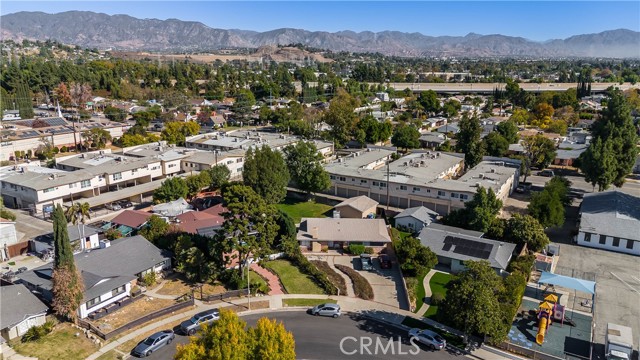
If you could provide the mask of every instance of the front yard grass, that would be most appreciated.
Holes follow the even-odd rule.
[[[415,289],[416,303],[415,312],[419,311],[419,310],[423,305],[426,292],[424,285],[424,278],[426,274],[425,275],[417,277],[416,280]]]
[[[88,339],[81,330],[72,327],[66,323],[64,324],[58,324],[51,333],[36,341],[23,343],[19,341],[12,345],[13,349],[19,354],[32,357],[36,357],[40,360],[56,360],[60,359],[71,360],[80,360],[85,358],[95,352],[99,348]],[[76,338],[75,333],[81,334]]]
[[[169,306],[176,303],[175,300],[154,298],[144,295],[141,299],[137,300],[121,309],[98,320],[92,321],[101,331],[107,333],[116,329],[134,320]]]
[[[329,303],[337,303],[337,301],[329,298],[323,299],[315,299],[302,298],[298,299],[283,299],[283,303],[285,307],[303,306],[307,306],[312,307],[320,304]]]
[[[172,274],[166,280],[163,286],[157,292],[158,294],[175,296],[176,298],[182,295],[191,293],[194,284],[187,281],[182,274]],[[202,293],[205,295],[211,295],[225,292],[226,290],[223,286],[219,285],[204,284],[202,288]],[[198,289],[195,293],[196,298],[200,299],[200,290]]]
[[[294,294],[324,294],[324,291],[315,283],[313,278],[303,273],[289,261],[287,260],[278,259],[278,260],[269,261],[264,263],[264,266],[277,274],[287,293]]]
[[[447,290],[446,288],[447,284],[451,281],[453,275],[446,273],[436,272],[432,277],[429,283],[432,293],[432,297],[436,294],[441,294],[445,299]],[[437,315],[438,306],[434,305],[430,305],[424,316],[428,318],[433,318]]]
[[[283,203],[275,205],[277,208],[285,212],[291,216],[296,224],[300,222],[302,217],[326,217],[325,213],[327,213],[332,207],[328,205],[316,203],[315,201],[297,201],[289,199],[285,199]]]

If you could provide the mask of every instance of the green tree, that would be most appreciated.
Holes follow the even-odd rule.
[[[317,148],[313,142],[300,141],[296,144],[287,146],[284,150],[285,160],[289,174],[291,175],[291,180],[295,183],[296,187],[304,191],[308,194],[312,192],[318,192],[323,191],[329,188],[331,184],[329,177],[321,162],[323,159],[322,155],[318,152]]]
[[[421,92],[418,98],[418,101],[426,112],[434,114],[440,112],[440,102],[438,98],[436,93],[432,90]]]
[[[110,106],[106,106],[104,109],[104,114],[106,118],[112,121],[119,122],[123,122],[126,118],[126,113],[124,110],[114,107]]]
[[[524,149],[524,153],[528,168],[534,167],[542,169],[548,167],[556,156],[556,147],[554,141],[539,134],[534,136],[529,136],[524,139],[522,143]],[[527,176],[525,172],[525,182]]]
[[[491,336],[494,340],[500,336],[501,325],[495,320],[500,318],[501,314],[497,295],[501,293],[503,287],[501,279],[487,261],[467,261],[465,264],[466,270],[458,274],[448,285],[446,300],[438,307],[442,314],[455,327],[463,330],[465,334],[478,334]]]
[[[211,179],[208,172],[201,172],[200,174],[188,176],[185,180],[186,185],[188,190],[187,195],[190,198],[192,198],[202,191],[204,188],[208,187],[211,183]]]
[[[607,106],[602,113],[601,119],[594,123],[592,128],[593,140],[590,146],[581,158],[581,169],[584,173],[586,180],[594,186],[598,185],[599,191],[607,189],[611,184],[620,187],[624,184],[626,176],[630,173],[638,154],[637,142],[638,142],[637,130],[634,126],[627,101],[620,90],[609,89]]]
[[[420,144],[419,140],[420,134],[418,130],[414,126],[408,125],[398,125],[395,129],[391,138],[391,143],[395,146],[407,150],[415,148],[419,148]]]
[[[459,122],[460,132],[456,135],[457,141],[457,151],[465,154],[465,169],[470,169],[476,166],[481,161],[485,151],[483,144],[480,140],[481,132],[482,131],[478,117],[469,117],[466,113]]]
[[[422,245],[419,240],[413,237],[406,237],[406,238],[398,240],[394,245],[397,255],[400,260],[403,273],[408,276],[420,276],[424,275],[438,263],[437,256],[429,248]]]
[[[166,141],[170,144],[185,145],[186,137],[192,136],[198,134],[200,130],[200,126],[197,122],[193,121],[181,122],[175,121],[171,121],[166,123],[164,128],[161,133],[161,139]]]
[[[3,199],[1,197],[0,200],[0,217],[8,220],[15,221],[16,219],[16,217],[14,213],[6,209],[3,203]]]
[[[183,178],[179,177],[172,177],[164,180],[159,188],[154,191],[153,195],[153,199],[156,204],[176,200],[180,198],[186,198],[189,192],[189,189],[186,182]]]
[[[509,120],[516,124],[529,124],[531,121],[532,115],[525,109],[515,109],[513,113]]]
[[[465,207],[462,209],[455,210],[443,218],[443,222],[447,225],[459,227],[484,232],[488,232],[495,218],[502,207],[502,201],[498,199],[492,189],[487,189],[479,187],[471,200],[465,203]]]
[[[290,177],[286,164],[280,152],[274,151],[269,147],[265,145],[261,148],[253,149],[249,149],[246,154],[243,170],[243,180],[245,185],[249,186],[258,194],[264,198],[267,203],[273,204],[278,203],[283,200],[286,195],[286,190]]]
[[[225,220],[222,229],[219,233],[215,251],[217,257],[236,251],[240,266],[240,274],[250,255],[256,258],[266,255],[271,250],[279,228],[276,222],[277,214],[276,208],[269,204],[250,187],[241,185],[231,185],[223,189],[222,194],[228,211],[223,214]],[[228,263],[231,259],[222,259]]]
[[[143,229],[139,231],[140,236],[141,235],[151,242],[157,244],[159,240],[167,234],[170,228],[169,224],[163,219],[157,215],[153,215],[148,219],[147,223]]]
[[[335,97],[330,102],[330,106],[323,116],[323,121],[332,127],[330,131],[331,136],[335,142],[337,147],[343,147],[351,138],[357,122],[357,117],[354,111],[358,104],[357,99],[342,89],[338,89]]]
[[[509,142],[501,135],[497,132],[490,132],[483,140],[485,149],[488,155],[493,156],[500,157],[504,155],[508,151],[509,147]]]
[[[210,263],[205,255],[199,248],[194,246],[189,234],[183,234],[178,236],[175,250],[176,258],[176,270],[184,274],[190,281],[199,282],[208,281],[212,274]]]
[[[531,216],[539,221],[541,225],[545,227],[558,226],[563,226],[565,219],[565,210],[564,206],[568,204],[569,200],[567,195],[569,190],[569,184],[566,179],[559,177],[555,177],[546,184],[544,189],[540,192],[533,194],[528,209]]]
[[[84,286],[81,275],[76,268],[72,250],[67,229],[67,223],[64,212],[59,203],[53,213],[54,259],[54,263],[52,277],[53,309],[59,315],[74,322],[77,317],[77,311],[83,298]]]
[[[93,128],[93,129],[85,131],[81,134],[82,138],[84,139],[85,143],[90,143],[89,147],[99,149],[104,149],[108,143],[112,140],[111,134],[106,130],[99,128]]]
[[[518,142],[519,138],[518,132],[518,128],[515,121],[510,120],[504,121],[499,123],[496,127],[496,131],[506,139],[509,144],[514,144]]]
[[[224,185],[229,182],[231,172],[227,166],[223,164],[218,164],[220,165],[216,165],[206,171],[209,173],[209,177],[211,181],[209,185],[212,189],[220,189]]]
[[[84,233],[84,225],[87,219],[91,219],[90,209],[90,205],[86,202],[83,203],[75,202],[69,207],[65,213],[65,219],[78,227],[78,232],[82,239],[85,238]],[[80,249],[84,249],[83,247],[84,245],[82,240],[80,242]],[[82,223],[82,228],[80,226]]]
[[[506,223],[504,234],[504,239],[507,241],[518,244],[527,244],[528,249],[532,251],[540,251],[550,242],[548,237],[544,231],[544,228],[537,219],[529,215],[514,214]]]

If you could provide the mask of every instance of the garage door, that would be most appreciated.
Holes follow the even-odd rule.
[[[348,197],[347,189],[342,188],[338,187],[337,190],[337,196],[342,197]]]
[[[443,205],[437,204],[436,207],[435,211],[439,213],[440,214],[448,214],[448,207],[447,205]]]

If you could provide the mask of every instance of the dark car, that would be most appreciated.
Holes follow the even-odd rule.
[[[171,343],[175,337],[174,331],[170,330],[164,330],[159,332],[155,333],[139,343],[132,351],[132,355],[139,357],[144,357],[149,356],[153,352],[157,350],[162,347]]]
[[[543,170],[539,172],[538,171],[538,176],[550,177],[554,177],[555,175],[553,170]]]
[[[392,268],[392,263],[389,256],[385,254],[379,256],[380,265],[382,269],[388,269]]]
[[[371,255],[367,254],[361,254],[360,257],[361,264],[362,266],[362,270],[369,271],[373,270],[373,265]]]
[[[180,328],[183,333],[190,336],[195,334],[197,330],[201,328],[205,324],[209,324],[219,319],[219,310],[217,308],[205,311],[196,314],[191,318],[185,321],[180,324]]]
[[[119,202],[119,205],[123,208],[129,208],[133,206],[133,203],[131,201],[127,200],[123,200]]]

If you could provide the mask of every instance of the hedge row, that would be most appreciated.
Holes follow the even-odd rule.
[[[347,296],[347,290],[346,283],[343,277],[330,267],[327,262],[318,260],[309,261],[318,268],[322,272],[326,275],[333,284],[335,286],[339,289],[339,294]]]
[[[315,266],[298,250],[297,252],[289,253],[288,258],[292,263],[300,269],[300,271],[314,278],[315,282],[329,295],[337,295],[337,289],[324,272],[321,271]]]
[[[374,296],[372,287],[368,281],[361,275],[353,269],[349,267],[344,265],[336,264],[336,268],[345,273],[352,280],[354,288],[355,295],[360,298],[366,300],[372,300]]]

